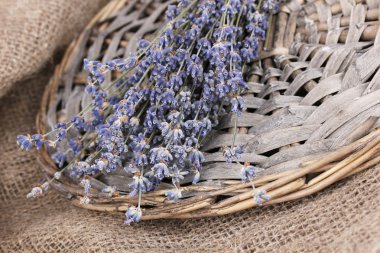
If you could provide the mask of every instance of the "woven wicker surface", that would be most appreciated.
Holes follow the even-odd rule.
[[[41,77],[21,83],[17,83],[9,94],[0,101],[0,178],[0,252],[149,252],[319,252],[380,252],[380,224],[380,167],[372,168],[340,182],[325,190],[297,201],[260,208],[256,208],[226,216],[188,220],[161,220],[141,222],[136,226],[122,226],[124,215],[96,212],[76,207],[53,191],[43,198],[30,202],[24,197],[43,175],[34,156],[18,150],[15,139],[20,132],[29,132],[34,130],[35,120],[44,88],[52,71],[39,72]]]
[[[35,184],[37,179],[43,177],[33,155],[18,150],[15,141],[16,135],[22,132],[33,132],[34,121],[45,85],[53,72],[47,69],[38,73],[38,78],[15,84],[9,94],[0,100],[0,238],[0,252],[149,252],[242,252],[246,251],[265,252],[380,252],[379,240],[380,214],[379,203],[380,167],[372,168],[348,179],[342,181],[314,195],[297,201],[249,210],[228,216],[182,221],[155,221],[145,222],[133,227],[125,227],[121,225],[123,216],[89,211],[74,207],[55,192],[50,192],[45,198],[32,202],[26,201],[25,196]]]
[[[235,143],[245,145],[245,153],[240,161],[256,165],[257,179],[254,186],[267,191],[271,199],[267,205],[295,199],[312,194],[343,178],[368,168],[379,162],[378,130],[353,145],[347,146],[372,131],[377,124],[380,113],[380,91],[375,74],[380,64],[376,58],[379,50],[376,39],[378,27],[378,6],[374,3],[352,5],[348,2],[334,3],[327,7],[319,2],[309,4],[294,0],[282,6],[280,13],[273,18],[268,33],[273,35],[267,38],[261,60],[253,63],[248,73],[249,90],[243,95],[247,108],[238,122],[238,132]],[[149,37],[160,25],[165,10],[170,1],[136,1],[113,1],[97,15],[81,35],[68,50],[63,61],[45,94],[38,123],[41,132],[51,129],[57,122],[64,121],[75,115],[92,100],[83,92],[87,73],[81,72],[82,58],[105,61],[118,57],[124,57],[135,50],[136,42],[141,37]],[[233,135],[234,117],[227,114],[202,148],[206,153],[206,162],[201,174],[201,184],[182,187],[184,196],[189,198],[175,205],[165,202],[164,191],[173,186],[161,184],[160,191],[143,195],[143,205],[150,206],[143,211],[143,219],[204,217],[231,213],[253,207],[258,204],[250,197],[255,193],[250,184],[240,184],[240,165],[225,163],[222,153],[223,146],[229,146]],[[83,194],[82,187],[72,181],[64,179],[53,184],[55,188],[72,200],[74,204],[89,209],[107,211],[124,211],[132,204],[136,204],[137,198],[128,198],[128,183],[132,178],[122,171],[93,178],[92,185],[99,189],[92,192],[92,202],[88,205],[81,205],[79,199]],[[41,163],[48,176],[52,176],[56,169],[46,152],[41,154]],[[117,186],[118,193],[110,197],[101,191],[106,185]],[[316,178],[316,172],[324,172]]]

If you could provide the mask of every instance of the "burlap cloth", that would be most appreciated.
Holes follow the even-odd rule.
[[[5,30],[0,29],[0,87],[12,85],[11,91],[0,100],[0,252],[380,252],[380,167],[373,168],[341,182],[313,196],[294,202],[259,208],[227,216],[197,220],[175,221],[160,221],[142,222],[131,227],[123,225],[122,213],[113,215],[84,210],[75,207],[56,193],[51,191],[46,197],[33,202],[25,200],[25,195],[42,177],[33,154],[19,151],[15,141],[17,133],[35,132],[34,122],[43,90],[53,72],[53,63],[48,61],[56,50],[66,44],[104,1],[92,0],[58,0],[54,1],[20,0],[10,5],[2,0],[0,19]],[[26,9],[37,12],[33,18],[27,18]],[[31,73],[35,73],[34,77],[24,80]],[[7,32],[9,36],[4,42],[4,36]],[[20,20],[14,16],[21,15]]]

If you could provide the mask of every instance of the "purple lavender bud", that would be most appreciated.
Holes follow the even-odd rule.
[[[170,113],[168,117],[168,119],[172,124],[176,124],[180,122],[182,120],[181,113],[177,111],[174,111]]]
[[[58,152],[52,155],[52,159],[57,163],[60,168],[62,168],[64,164],[66,161],[66,154]]]
[[[173,159],[173,157],[170,151],[167,149],[163,147],[159,147],[151,149],[150,154],[150,161],[152,165],[161,161],[164,161],[168,163],[172,161]]]
[[[148,160],[146,155],[142,153],[138,152],[134,154],[133,161],[136,166],[139,166],[148,165]]]
[[[223,151],[223,155],[225,158],[227,162],[228,163],[232,163],[233,159],[235,158],[235,154],[234,150],[228,147],[225,147]]]
[[[17,143],[22,150],[26,150],[27,151],[31,149],[32,149],[33,145],[32,139],[28,134],[27,136],[23,135],[18,135],[17,138]]]
[[[231,111],[235,113],[236,113],[239,117],[241,113],[244,108],[244,99],[240,96],[238,96],[231,99]]]
[[[200,175],[201,177],[199,170],[197,170],[195,174],[193,179],[192,184],[197,184],[200,180]]]
[[[84,187],[84,192],[87,196],[90,192],[91,186],[91,183],[89,179],[81,179],[83,180],[79,183]]]
[[[166,192],[165,191],[165,195],[167,199],[174,202],[175,204],[181,197],[182,199],[182,194],[180,190],[178,189],[172,189],[174,190],[170,190]]]
[[[139,49],[144,49],[148,47],[150,43],[148,43],[150,42],[144,39],[140,39],[142,40],[139,40],[138,45]]]
[[[80,139],[78,138],[73,138],[69,140],[69,145],[72,150],[75,153],[73,154],[77,154],[81,151],[82,147],[82,143]]]
[[[42,147],[44,143],[43,136],[40,134],[34,134],[36,135],[32,135],[31,140],[32,138],[33,143],[37,150],[40,150]]]
[[[71,167],[70,176],[79,178],[80,177],[84,174],[82,173],[86,173],[90,167],[90,166],[87,162],[81,161],[80,161],[76,163]]]
[[[185,136],[183,133],[182,129],[178,128],[176,128],[171,132],[173,133],[172,136],[172,141],[173,143],[178,145],[179,144],[180,144],[182,140]]]
[[[159,127],[160,131],[161,130],[163,136],[165,137],[169,135],[173,135],[171,134],[172,132],[172,130],[169,123],[165,122],[161,122],[160,126]]]
[[[270,200],[270,196],[267,195],[265,190],[259,189],[261,190],[256,191],[253,195],[254,199],[259,206],[261,206],[263,203],[263,199],[264,201],[268,201]]]
[[[255,170],[254,166],[247,164],[246,164],[242,166],[241,171],[241,177],[243,182],[246,182],[247,180],[252,181],[256,176]]]
[[[211,131],[212,127],[212,124],[209,118],[204,118],[201,123],[202,129],[201,137],[202,135],[202,137],[206,136],[209,131]]]
[[[132,140],[131,144],[130,142],[130,147],[131,147],[133,152],[140,152],[144,150],[144,149],[149,147],[146,142],[144,135],[141,133],[140,133],[136,136],[137,135],[133,135],[130,137]]]
[[[83,70],[87,71],[88,69],[89,71],[89,61],[86,57],[83,61]]]
[[[67,133],[66,129],[59,129],[56,135],[57,141],[62,141],[66,138],[67,134]]]
[[[198,139],[197,139],[193,136],[189,136],[191,137],[187,137],[185,141],[185,145],[189,147],[196,146],[198,143]]]
[[[132,117],[129,122],[130,126],[134,129],[136,129],[139,125],[139,123],[140,119],[136,117]]]
[[[49,188],[49,182],[45,182],[41,185],[41,190],[42,188],[43,192],[47,192]]]
[[[125,214],[126,218],[125,222],[123,222],[127,225],[130,225],[131,223],[138,222],[140,221],[142,216],[142,212],[140,208],[137,208],[133,206],[129,206]]]
[[[27,194],[27,198],[30,199],[34,199],[38,197],[43,195],[43,189],[40,187],[34,187],[31,191],[31,192]]]
[[[116,187],[114,186],[107,186],[101,190],[103,191],[101,192],[110,193],[111,195],[114,194],[116,191]]]
[[[94,84],[91,83],[87,84],[85,88],[85,92],[91,95],[95,95],[96,92],[98,88],[94,85]]]
[[[234,147],[233,150],[234,153],[237,158],[240,159],[242,154],[244,153],[244,145],[238,145]]]
[[[172,164],[174,165],[171,167],[172,175],[171,173],[172,179],[173,186],[174,185],[176,185],[180,183],[184,178],[184,176],[188,175],[190,171],[180,170],[176,164]]]
[[[188,160],[197,168],[201,168],[201,163],[205,161],[205,159],[203,153],[197,149],[193,148],[191,148],[188,156]]]
[[[131,197],[135,196],[139,191],[144,192],[148,191],[152,189],[152,183],[146,177],[142,176],[134,176],[133,179],[132,183],[129,184],[129,185],[132,189],[132,190],[129,195]]]
[[[185,159],[187,154],[186,151],[186,146],[178,145],[173,145],[170,147],[170,151],[173,156],[179,161],[181,161]]]
[[[59,180],[61,178],[62,174],[62,172],[60,171],[56,172],[54,174],[54,179]]]
[[[80,130],[84,128],[85,126],[85,122],[83,118],[79,116],[74,116],[71,120],[71,121],[78,130]]]
[[[169,177],[170,175],[169,169],[165,163],[160,162],[160,163],[155,164],[152,168],[152,172],[153,171],[155,176],[161,180],[165,177]]]

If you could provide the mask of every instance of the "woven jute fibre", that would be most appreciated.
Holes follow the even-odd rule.
[[[195,220],[166,220],[143,222],[130,226],[124,226],[122,214],[99,213],[74,207],[60,195],[52,191],[42,198],[35,201],[27,201],[25,197],[32,187],[40,184],[43,176],[32,153],[19,151],[15,141],[17,133],[34,132],[35,118],[43,91],[53,72],[52,64],[41,70],[53,56],[53,48],[46,56],[39,64],[28,65],[31,73],[35,73],[34,78],[20,82],[25,76],[10,77],[9,73],[0,72],[1,85],[7,77],[12,87],[8,94],[0,99],[0,252],[380,252],[380,167],[373,168],[342,181],[315,195],[296,201],[268,207],[257,208],[227,216]],[[61,2],[61,6],[66,6],[65,2],[71,2],[72,6],[70,15],[71,21],[61,20],[62,26],[82,18],[78,17],[89,8],[84,3],[90,1],[54,1]],[[27,48],[30,40],[8,42],[15,52],[11,53],[5,62],[18,62],[17,48]],[[51,41],[68,42],[76,32],[72,29],[64,34],[54,32],[51,36]],[[44,9],[45,16],[55,18],[57,9]],[[38,53],[26,50],[23,56],[33,60]],[[40,19],[37,26],[50,26],[51,19]],[[14,37],[22,33],[23,27],[11,31]],[[63,29],[56,25],[55,29]],[[26,55],[28,52],[35,56]]]
[[[0,35],[0,74],[1,78],[0,85],[0,97],[4,95],[11,85],[33,74],[42,67],[45,62],[49,61],[56,50],[63,47],[71,41],[76,33],[80,32],[83,27],[94,14],[108,1],[106,0],[5,0],[1,0],[0,17],[1,22]]]

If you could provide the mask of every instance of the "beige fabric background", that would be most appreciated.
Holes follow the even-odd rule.
[[[72,40],[73,36],[80,31],[88,21],[108,0],[0,0],[0,75],[1,79],[0,84],[0,98],[15,82],[19,81],[32,74],[36,74],[46,62],[51,61],[53,54],[57,49],[61,49]]]
[[[227,216],[199,220],[143,222],[130,227],[123,225],[123,215],[113,215],[84,210],[74,207],[55,192],[51,192],[45,197],[36,201],[26,201],[25,196],[32,187],[39,183],[42,176],[33,154],[19,151],[15,140],[18,133],[33,132],[35,118],[44,87],[53,73],[53,57],[57,51],[70,41],[75,34],[105,1],[95,0],[20,0],[16,1],[0,0],[0,19],[5,30],[0,28],[0,94],[4,94],[4,87],[10,91],[0,99],[0,252],[365,252],[380,252],[380,167],[370,169],[335,185],[311,197],[294,202],[259,208]]]

